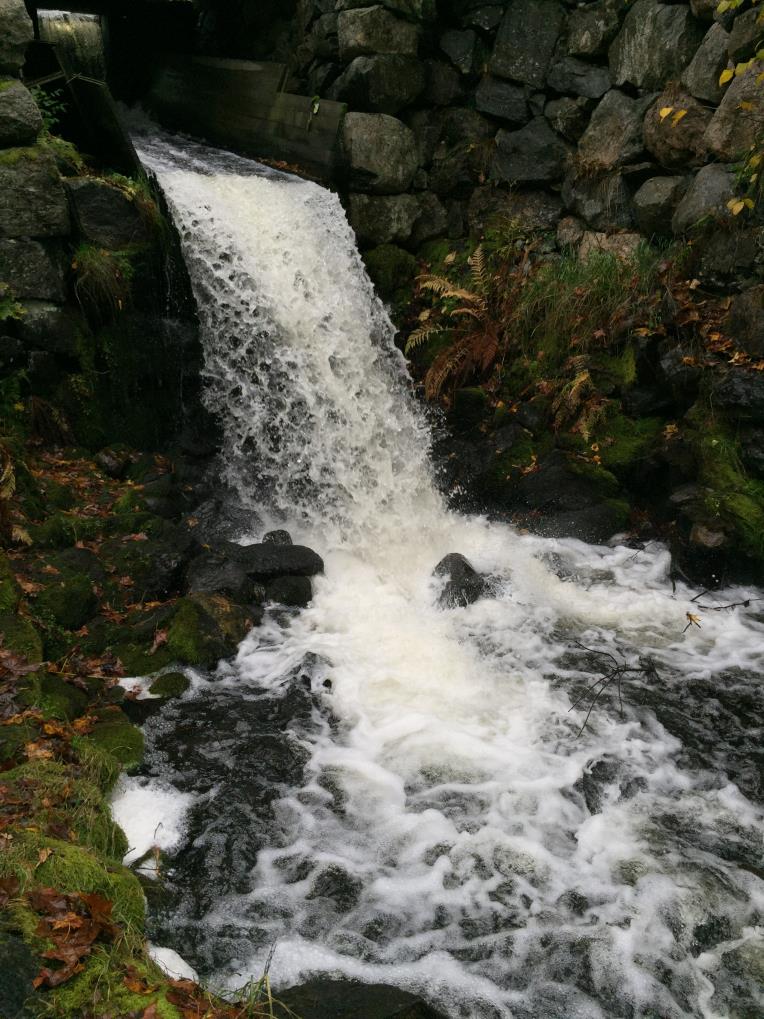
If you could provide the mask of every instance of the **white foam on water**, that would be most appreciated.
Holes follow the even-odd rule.
[[[198,980],[198,976],[193,968],[173,949],[148,943],[148,954],[152,959],[170,978],[179,980],[183,979]]]
[[[122,862],[129,864],[139,860],[155,848],[164,851],[173,850],[181,841],[184,834],[184,821],[193,801],[193,796],[178,791],[154,780],[147,780],[139,777],[123,776],[116,787],[111,806],[113,818],[124,831],[130,847]],[[145,871],[155,877],[156,872],[155,865],[150,860]]]
[[[311,605],[288,625],[269,619],[241,645],[229,686],[280,692],[306,654],[321,656],[332,688],[319,694],[333,724],[317,727],[303,786],[286,793],[277,806],[272,844],[259,854],[249,893],[220,901],[205,919],[207,926],[263,930],[262,949],[232,961],[218,979],[258,978],[275,941],[271,978],[282,986],[319,972],[393,983],[421,992],[452,1016],[713,1017],[714,971],[692,942],[699,925],[721,916],[728,941],[742,935],[764,911],[764,886],[753,868],[739,866],[724,845],[761,846],[762,812],[725,779],[687,766],[679,743],[634,696],[620,715],[614,691],[595,709],[583,734],[586,705],[571,710],[572,700],[594,676],[576,641],[637,667],[649,658],[657,670],[652,683],[744,682],[764,666],[764,623],[754,604],[724,612],[698,611],[694,590],[669,583],[669,553],[657,543],[641,551],[520,535],[507,526],[448,513],[431,479],[426,422],[411,397],[389,319],[373,292],[337,197],[319,187],[213,150],[156,136],[138,140],[143,159],[158,177],[178,227],[204,331],[208,403],[222,418],[227,479],[245,501],[318,550],[326,560]],[[438,609],[432,569],[443,555],[456,550],[497,580],[497,594],[466,608]],[[724,592],[719,601],[744,601],[761,593],[742,588]],[[586,800],[594,764],[605,766],[596,781],[596,809]],[[702,628],[686,627],[688,611],[702,614]]]

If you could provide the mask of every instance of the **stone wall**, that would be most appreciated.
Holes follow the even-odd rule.
[[[697,251],[698,273],[711,282],[747,284],[760,272],[761,226],[732,221],[726,206],[735,186],[735,160],[746,153],[764,127],[764,103],[754,69],[725,88],[718,85],[721,71],[753,56],[761,32],[755,9],[716,15],[713,0],[665,5],[654,0],[601,0],[576,6],[553,0],[440,0],[390,0],[371,6],[363,0],[300,0],[297,22],[296,72],[306,90],[349,103],[345,132],[350,217],[364,247],[393,242],[413,250],[429,237],[479,234],[491,214],[506,210],[529,227],[556,230],[560,243],[628,250],[639,237],[683,237],[711,216],[724,229],[711,231]]]
[[[29,417],[30,396],[37,406],[54,407],[66,435],[92,449],[120,440],[146,449],[165,445],[183,429],[187,416],[197,411],[200,353],[191,313],[183,305],[183,280],[173,309],[168,286],[179,259],[173,258],[173,238],[146,184],[108,173],[95,156],[86,163],[74,147],[51,134],[32,93],[20,79],[27,47],[33,37],[32,23],[22,0],[0,0],[0,405],[0,416],[16,413]]]

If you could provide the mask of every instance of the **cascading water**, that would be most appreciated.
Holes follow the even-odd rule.
[[[38,16],[40,39],[55,46],[62,65],[68,74],[80,74],[99,80],[105,80],[105,59],[101,20],[98,15],[87,14],[56,10],[39,10]]]
[[[723,612],[699,611],[688,588],[671,589],[665,548],[602,547],[516,534],[509,527],[447,512],[431,479],[426,423],[409,394],[389,319],[371,287],[337,197],[319,187],[227,154],[157,136],[139,139],[142,157],[161,183],[180,233],[204,331],[209,405],[222,416],[227,480],[247,503],[322,552],[327,566],[310,607],[291,619],[275,613],[244,642],[234,663],[195,681],[191,695],[148,724],[152,779],[133,780],[115,806],[138,852],[158,839],[170,852],[165,905],[157,908],[154,935],[187,956],[208,980],[235,985],[260,974],[275,943],[270,978],[282,987],[321,972],[418,990],[451,1017],[720,1017],[764,1014],[757,978],[764,964],[761,808],[756,803],[760,747],[741,713],[762,707],[763,601]],[[468,607],[439,609],[432,567],[449,551],[459,551],[496,579],[495,594]],[[596,672],[599,659],[578,644],[651,669],[623,681],[623,714],[615,690],[597,706],[580,737],[585,708],[569,709]],[[732,590],[718,604],[760,597],[754,590]],[[702,629],[685,630],[688,610],[702,614]]]

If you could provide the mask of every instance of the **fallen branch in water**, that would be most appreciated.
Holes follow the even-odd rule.
[[[654,664],[649,658],[640,658],[638,667],[624,662],[619,663],[616,657],[609,652],[590,648],[577,641],[573,641],[576,647],[588,653],[610,661],[612,665],[608,668],[603,669],[602,674],[587,686],[585,690],[570,706],[567,711],[571,711],[588,698],[591,698],[584,721],[575,738],[580,737],[587,725],[593,709],[605,690],[615,684],[618,692],[619,706],[619,714],[623,718],[623,706],[621,682],[624,676],[631,674],[638,674],[652,680],[661,679]]]

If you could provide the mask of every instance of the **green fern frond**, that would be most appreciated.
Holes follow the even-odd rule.
[[[407,340],[404,351],[406,356],[409,356],[411,352],[427,343],[433,337],[445,331],[442,325],[431,324],[421,326],[411,333]]]

